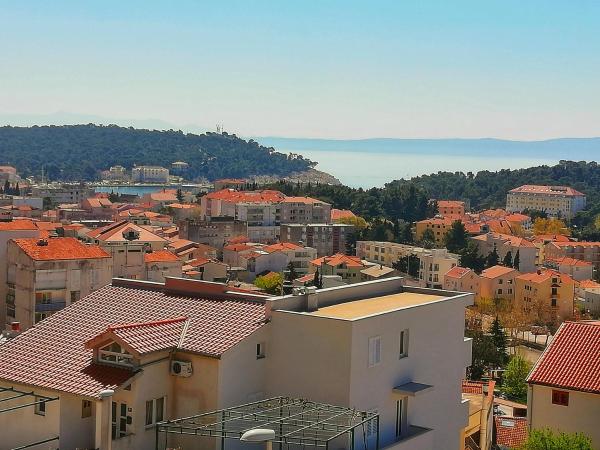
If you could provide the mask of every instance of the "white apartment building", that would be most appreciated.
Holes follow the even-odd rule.
[[[169,170],[163,167],[157,166],[137,166],[132,168],[132,181],[135,182],[160,183],[167,183],[169,180]]]
[[[63,183],[53,183],[49,184],[37,185],[32,186],[32,197],[48,198],[53,205],[66,204],[78,204],[86,199],[94,196],[94,189],[89,187],[82,183],[73,184]]]
[[[585,208],[586,202],[586,195],[570,187],[562,186],[556,186],[524,185],[517,188],[510,190],[507,195],[506,210],[510,212],[521,212],[525,210],[530,210],[545,211],[551,216],[559,216],[563,218],[570,219],[579,211]]]
[[[0,415],[3,448],[11,448],[47,439],[58,439],[51,445],[62,448],[141,449],[155,448],[155,423],[281,395],[379,413],[379,427],[367,426],[365,438],[373,449],[378,431],[381,448],[400,450],[462,450],[464,429],[468,424],[469,402],[461,399],[461,381],[471,360],[471,341],[464,338],[464,308],[473,303],[473,295],[438,290],[404,287],[400,277],[320,290],[308,288],[283,297],[266,297],[217,283],[168,278],[164,284],[119,279],[48,318],[33,329],[0,345],[0,388],[32,393],[37,402],[19,397],[3,402],[15,412]],[[162,436],[159,448],[222,448],[220,440],[173,434]],[[362,434],[356,434],[354,445],[347,441],[336,442],[336,449],[363,448]],[[227,440],[225,448],[255,448],[233,440]]]

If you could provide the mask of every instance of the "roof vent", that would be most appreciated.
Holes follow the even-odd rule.
[[[47,239],[40,239],[37,241],[37,245],[40,246],[47,246],[48,244],[48,243]]]

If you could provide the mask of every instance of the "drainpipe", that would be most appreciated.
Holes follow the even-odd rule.
[[[111,434],[112,428],[112,420],[111,416],[112,406],[112,397],[114,394],[114,390],[106,389],[99,393],[101,400],[100,402],[96,402],[96,419],[95,442],[95,447],[99,450],[111,450],[112,442],[112,438]]]

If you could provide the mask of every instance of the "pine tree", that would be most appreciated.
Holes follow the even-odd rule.
[[[295,270],[293,263],[290,261],[287,267],[287,272],[286,277],[287,281],[292,281],[296,279],[297,277],[297,273]]]
[[[512,252],[509,250],[506,254],[503,259],[503,265],[506,267],[512,267]]]
[[[461,250],[467,246],[468,240],[468,233],[464,224],[459,220],[457,220],[452,223],[451,227],[445,235],[444,238],[445,245],[449,252],[457,253]]]
[[[494,244],[493,250],[489,253],[486,259],[486,266],[487,268],[495,266],[499,264],[499,256],[497,250],[496,244]]]
[[[497,354],[497,358],[496,362],[498,366],[502,367],[506,363],[508,358],[508,354],[506,348],[506,335],[503,329],[499,320],[498,316],[496,316],[492,324],[490,331],[494,345],[496,349]]]
[[[176,196],[178,201],[181,203],[183,202],[184,198],[183,192],[182,192],[181,188],[178,188],[176,192]]]
[[[17,181],[13,194],[14,195],[18,196],[20,195],[20,191],[19,184]]]
[[[514,258],[512,267],[519,271],[520,269],[520,252],[518,249],[517,251]]]
[[[10,184],[8,180],[6,180],[4,185],[3,192],[5,194],[10,194],[11,190]]]

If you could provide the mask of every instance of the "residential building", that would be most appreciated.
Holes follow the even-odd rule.
[[[214,191],[219,191],[224,189],[228,189],[243,190],[246,186],[248,184],[248,180],[242,179],[222,179],[214,181]]]
[[[181,203],[177,202],[166,205],[169,211],[169,213],[173,218],[174,221],[177,222],[181,220],[199,218],[201,213],[201,209],[199,204],[195,203]]]
[[[536,265],[542,265],[545,258],[545,251],[546,245],[552,242],[571,242],[571,239],[567,236],[554,234],[552,235],[537,235],[530,239],[536,248]]]
[[[461,201],[447,200],[437,200],[438,213],[445,217],[461,217],[465,215],[465,202]]]
[[[280,222],[280,207],[270,208],[281,202],[286,197],[283,193],[273,190],[245,191],[237,191],[233,189],[223,189],[208,194],[201,197],[201,217],[205,219],[212,217],[233,217],[240,220],[245,220],[239,216],[249,216],[248,221],[257,226],[261,223],[266,225],[270,225],[277,221]],[[235,205],[244,204],[245,212],[238,212]],[[246,211],[249,207],[251,211]],[[256,206],[251,207],[252,203]]]
[[[361,270],[361,281],[369,281],[378,280],[386,278],[398,276],[399,272],[393,268],[385,266],[381,264],[375,264],[371,266]]]
[[[521,212],[525,210],[532,210],[543,211],[552,216],[557,216],[568,219],[572,218],[577,212],[585,208],[586,202],[586,195],[570,187],[560,186],[524,185],[517,188],[510,190],[507,195],[506,210],[510,212]]]
[[[445,249],[432,249],[419,255],[420,262],[419,271],[420,286],[441,289],[444,281],[444,276],[449,270],[458,265],[459,261],[459,256],[451,253]]]
[[[109,254],[96,245],[86,245],[73,237],[43,239],[35,238],[18,238],[9,241],[7,251],[7,281],[6,310],[7,322],[18,321],[22,330],[26,330],[43,319],[94,291],[110,283],[112,272],[112,261]]]
[[[479,298],[514,300],[516,291],[515,284],[515,280],[519,273],[517,270],[509,267],[499,266],[494,266],[482,271],[480,278]]]
[[[129,178],[126,171],[125,167],[124,167],[120,165],[116,165],[110,167],[106,174],[106,179],[118,181],[124,181],[128,179]]]
[[[187,261],[197,258],[217,259],[217,250],[213,247],[184,239],[175,238],[170,240],[168,247],[175,255],[183,261]]]
[[[461,398],[461,381],[471,360],[471,341],[464,339],[464,308],[473,303],[472,295],[403,287],[400,277],[324,290],[299,290],[293,295],[273,298],[217,283],[168,278],[164,284],[119,279],[57,313],[28,332],[19,335],[0,346],[0,385],[36,395],[36,406],[22,408],[0,415],[3,447],[12,448],[59,436],[53,447],[144,450],[156,446],[155,423],[281,395],[379,413],[379,426],[368,424],[364,438],[373,449],[378,435],[381,447],[394,449],[455,450],[464,448],[464,429],[468,424],[469,402]],[[170,433],[164,445],[169,448],[221,448],[215,440]],[[29,402],[19,397],[4,402],[6,408],[18,407]],[[353,443],[342,442],[335,448],[348,449],[363,441],[362,433]]]
[[[475,294],[474,300],[478,302],[481,282],[480,276],[473,271],[472,269],[455,266],[447,272],[444,275],[443,289],[448,291],[467,292]]]
[[[531,429],[542,429],[547,428],[568,433],[582,433],[592,438],[592,448],[600,448],[600,427],[597,426],[600,412],[600,363],[600,322],[595,322],[566,322],[561,325],[550,344],[533,368],[528,377],[528,421]]]
[[[17,238],[40,238],[41,234],[40,230],[34,221],[30,220],[11,220],[13,221],[0,222],[0,326],[2,329],[7,322],[6,315],[6,305],[8,289],[14,287],[7,284],[8,262],[7,251],[8,241]]]
[[[282,269],[284,270],[288,267],[290,262],[293,267],[296,274],[300,276],[309,273],[310,269],[310,262],[318,256],[316,249],[306,246],[296,244],[289,242],[283,242],[274,244],[264,247],[264,250],[269,253],[280,252],[286,255],[287,259],[286,266]]]
[[[356,218],[357,216],[350,210],[348,210],[332,208],[331,211],[331,222],[338,222],[342,220],[347,219]]]
[[[318,270],[321,275],[339,275],[347,284],[362,282],[367,277],[361,272],[365,269],[376,265],[362,259],[356,256],[350,256],[339,253],[331,256],[321,257],[311,261],[309,273],[314,273]]]
[[[81,218],[94,219],[100,219],[113,220],[117,212],[116,208],[108,198],[96,197],[92,197],[83,200],[81,203],[81,207],[86,213],[85,217]]]
[[[443,217],[439,216],[434,218],[417,221],[415,225],[415,239],[418,241],[422,240],[423,234],[427,228],[432,231],[435,238],[435,244],[443,247],[446,234],[453,224],[457,219],[449,217]]]
[[[519,275],[515,278],[516,286],[516,300],[527,310],[534,307],[546,307],[552,318],[560,319],[562,321],[571,319],[573,317],[575,304],[575,294],[576,282],[569,275],[550,269],[540,269],[536,272]]]
[[[557,258],[559,259],[546,258],[543,263],[544,267],[556,270],[561,273],[567,274],[577,281],[589,280],[593,278],[593,264],[590,262],[569,257]]]
[[[587,242],[549,242],[544,248],[544,259],[559,259],[567,257],[589,262],[593,264],[596,270],[600,269],[600,242]]]
[[[226,282],[229,278],[229,269],[228,265],[220,261],[213,259],[197,258],[186,262],[186,264],[183,268],[185,277],[206,281],[219,282]]]
[[[479,249],[479,253],[485,256],[489,254],[495,247],[499,257],[499,261],[502,262],[509,251],[513,261],[513,263],[518,251],[519,255],[519,265],[518,270],[523,273],[530,272],[535,272],[537,268],[535,263],[537,250],[533,243],[524,238],[505,234],[491,232],[483,235],[472,237],[472,241],[476,243]]]
[[[67,204],[79,204],[86,199],[94,196],[94,189],[82,183],[73,184],[61,183],[63,184],[57,183],[53,184],[35,185],[31,187],[32,196],[47,199],[52,205]]]
[[[307,223],[331,223],[331,204],[309,197],[293,197],[287,196],[281,203],[281,223],[298,223],[302,224]]]
[[[280,235],[279,237],[281,242],[290,242],[304,245],[316,249],[318,257],[330,255],[337,253],[346,253],[347,249],[347,242],[354,230],[354,226],[345,224],[338,223],[330,224],[323,223],[319,224],[282,224],[280,228]]]
[[[4,221],[13,219],[18,218],[25,218],[42,219],[42,209],[33,207],[29,205],[8,205],[6,206],[0,206],[0,215],[2,215]]]
[[[469,449],[491,450],[494,431],[494,418],[493,411],[495,382],[491,381],[487,383],[481,382],[464,380],[462,383],[462,398],[469,402],[469,422],[463,431],[464,437],[463,450]]]
[[[156,251],[163,250],[169,241],[157,235],[142,227],[126,221],[120,221],[107,226],[95,229],[87,233],[86,239],[90,242],[97,244],[111,255],[113,262],[113,276],[126,278],[141,279],[145,278],[145,268],[144,255],[148,250]]]
[[[243,236],[247,236],[247,224],[232,217],[213,217],[206,220],[184,220],[178,222],[179,236],[181,238],[208,245],[216,249],[220,253],[227,242],[234,237]]]
[[[169,170],[163,167],[157,166],[137,166],[132,168],[132,175],[131,177],[133,182],[150,183],[168,183],[169,179]]]
[[[149,281],[163,283],[166,277],[181,277],[183,272],[182,273],[183,261],[178,256],[167,250],[159,250],[145,253],[144,254],[145,275],[143,279]]]

